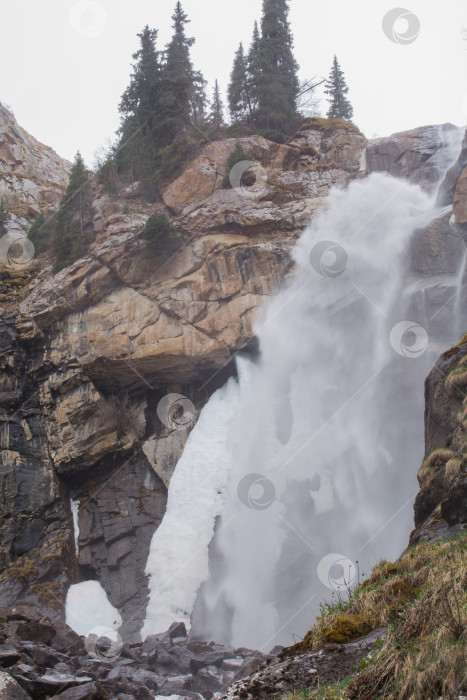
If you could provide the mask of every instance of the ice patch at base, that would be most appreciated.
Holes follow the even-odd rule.
[[[240,383],[231,378],[224,387],[215,392],[203,409],[196,425],[189,436],[183,453],[177,464],[169,485],[167,508],[161,524],[153,536],[146,568],[146,572],[149,576],[150,597],[141,637],[164,632],[175,621],[182,621],[190,629],[190,617],[199,587],[209,577],[208,556],[208,546],[213,537],[216,519],[222,510],[228,476],[232,469],[232,453],[226,448],[231,425],[239,409],[241,385],[248,384],[252,367],[251,361],[240,358],[238,364]]]
[[[71,586],[68,591],[66,601],[66,622],[78,635],[87,636],[95,627],[104,627],[108,629],[117,629],[122,625],[122,620],[117,609],[112,606],[105,592],[98,581],[85,581]]]

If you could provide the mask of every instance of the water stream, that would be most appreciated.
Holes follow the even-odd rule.
[[[413,522],[413,502],[418,488],[416,476],[423,454],[423,382],[433,363],[440,339],[431,335],[430,317],[416,300],[410,268],[410,243],[413,230],[434,216],[433,199],[416,186],[380,173],[330,192],[326,207],[305,231],[293,251],[297,271],[292,283],[271,300],[256,331],[260,342],[260,359],[238,358],[238,381],[232,380],[209,400],[190,436],[171,482],[166,516],[153,539],[147,570],[150,575],[150,598],[143,635],[165,630],[174,619],[183,619],[199,637],[268,651],[276,644],[290,643],[309,629],[323,599],[329,600],[382,558],[393,559],[405,548]],[[453,330],[442,336],[446,347],[457,339],[461,306],[453,302],[444,309],[445,327]]]

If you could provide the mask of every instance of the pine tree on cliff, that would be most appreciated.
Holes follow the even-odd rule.
[[[349,90],[345,80],[344,74],[340,67],[335,54],[334,56],[332,68],[328,79],[325,86],[325,92],[329,95],[328,100],[330,104],[327,114],[327,118],[336,118],[350,120],[353,115],[353,108],[346,96]]]
[[[246,61],[247,73],[247,81],[250,106],[250,116],[252,116],[258,105],[256,100],[257,94],[259,77],[261,73],[260,60],[260,47],[261,37],[257,21],[255,21],[252,38]]]
[[[90,175],[85,166],[83,159],[78,150],[70,175],[69,183],[65,194],[60,203],[56,219],[54,243],[54,250],[56,255],[55,272],[70,264],[85,253],[92,238],[92,211],[91,207],[93,196]]]
[[[196,93],[196,88],[203,80],[201,74],[195,71],[190,56],[190,47],[194,44],[194,39],[186,36],[185,25],[190,21],[182,8],[181,3],[177,2],[174,13],[172,17],[174,33],[171,40],[166,49],[166,62],[162,74],[162,102],[163,110],[162,126],[170,142],[182,130],[192,125],[192,113],[193,99]]]
[[[131,181],[142,180],[144,190],[150,190],[155,175],[157,150],[167,142],[160,124],[161,100],[161,80],[162,68],[160,54],[156,47],[157,31],[146,26],[138,36],[140,40],[140,49],[132,56],[135,61],[129,86],[122,95],[119,110],[122,116],[122,124],[120,130],[120,142],[116,152],[115,159],[118,170],[128,173]]]
[[[162,69],[160,61],[160,53],[156,50],[157,30],[151,29],[147,25],[138,36],[140,40],[140,49],[132,55],[135,62],[133,69],[133,73],[130,80],[130,84],[122,96],[119,109],[124,118],[131,116],[137,117],[139,127],[144,134],[153,127],[159,109],[161,74]]]
[[[4,207],[2,203],[0,203],[0,236],[6,235],[7,231],[7,227],[6,225],[9,219],[9,215],[8,213],[4,208]]]
[[[247,59],[244,53],[243,45],[241,42],[235,56],[232,71],[230,77],[230,82],[228,88],[228,101],[230,114],[233,121],[239,122],[246,121],[251,115],[252,110],[251,106],[249,80],[248,65]]]
[[[220,131],[225,126],[224,113],[224,107],[217,79],[216,79],[212,97],[208,122],[209,126],[215,133]]]
[[[206,92],[207,81],[199,74],[197,74],[197,78],[194,85],[194,90],[191,101],[191,119],[193,126],[197,127],[202,132],[207,126],[208,117],[207,113],[208,103]]]
[[[261,26],[261,36],[258,43],[257,55],[251,56],[254,60],[249,70],[252,74],[253,94],[256,105],[255,122],[258,128],[272,130],[287,131],[295,125],[297,118],[297,98],[299,90],[298,71],[298,66],[293,54],[293,41],[288,20],[289,9],[287,0],[263,0],[263,12]]]
[[[37,254],[41,253],[49,249],[52,243],[54,234],[54,227],[55,217],[49,218],[46,219],[45,215],[41,212],[28,231],[28,238],[33,243]]]

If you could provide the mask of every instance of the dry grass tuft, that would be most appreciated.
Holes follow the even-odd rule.
[[[286,695],[284,700],[343,700],[347,697],[346,693],[346,689],[349,681],[346,679],[338,682],[330,686],[324,686],[302,690],[296,690]]]
[[[319,117],[312,117],[304,122],[301,128],[303,130],[315,129],[328,134],[340,129],[355,133],[359,133],[359,129],[352,122],[342,119],[334,118],[330,119]]]
[[[422,465],[422,469],[425,467],[434,467],[441,466],[447,463],[451,458],[456,457],[456,455],[451,449],[442,447],[434,450],[424,460]]]
[[[361,615],[345,613],[338,613],[330,625],[322,627],[322,637],[323,641],[328,642],[344,643],[356,638],[360,637],[370,632],[372,628],[369,622]]]
[[[449,373],[445,381],[445,387],[449,394],[458,397],[465,396],[465,391],[467,387],[467,355],[465,355],[453,369]]]
[[[451,540],[432,543],[420,543],[406,550],[396,563],[381,562],[366,581],[351,591],[348,600],[325,606],[314,626],[295,649],[299,651],[321,648],[327,641],[347,641],[372,629],[387,627],[388,631],[383,643],[363,662],[363,668],[354,674],[340,696],[348,700],[372,700],[378,698],[393,700],[436,700],[441,697],[445,700],[452,700],[467,692],[467,675],[465,659],[467,611],[467,532]],[[327,697],[311,694],[303,697]]]

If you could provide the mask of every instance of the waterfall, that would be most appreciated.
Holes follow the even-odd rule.
[[[457,335],[459,338],[466,333],[467,329],[463,323],[464,318],[463,299],[463,290],[467,283],[466,271],[467,261],[467,244],[466,247],[461,258],[457,274],[454,312],[456,324]]]
[[[224,387],[215,392],[203,410],[187,441],[183,454],[178,462],[170,483],[166,512],[162,522],[152,539],[146,570],[150,577],[150,595],[145,624],[142,631],[143,637],[149,634],[165,631],[174,620],[184,621],[189,628],[191,614],[199,585],[209,577],[208,548],[213,536],[216,516],[221,512],[229,472],[233,470],[231,450],[227,449],[232,420],[239,409],[239,388],[234,379],[230,379]]]
[[[75,553],[78,558],[79,555],[79,536],[80,532],[79,525],[79,511],[80,501],[78,500],[76,501],[70,498],[70,504],[72,516],[73,528],[74,539],[75,547]]]
[[[193,634],[202,638],[265,650],[300,637],[312,624],[321,602],[349,585],[358,573],[367,572],[381,558],[395,559],[405,547],[413,521],[413,501],[418,490],[416,474],[423,455],[423,383],[432,363],[429,319],[417,319],[409,267],[411,233],[433,212],[433,199],[416,186],[383,174],[377,174],[331,190],[324,209],[304,232],[294,250],[296,274],[291,284],[271,300],[257,332],[261,354],[256,363],[242,357],[239,362],[239,379],[212,396],[190,436],[170,484],[167,514],[153,540],[148,565],[151,593],[143,635],[164,630],[175,619],[191,620]],[[452,304],[444,314],[453,313]]]

